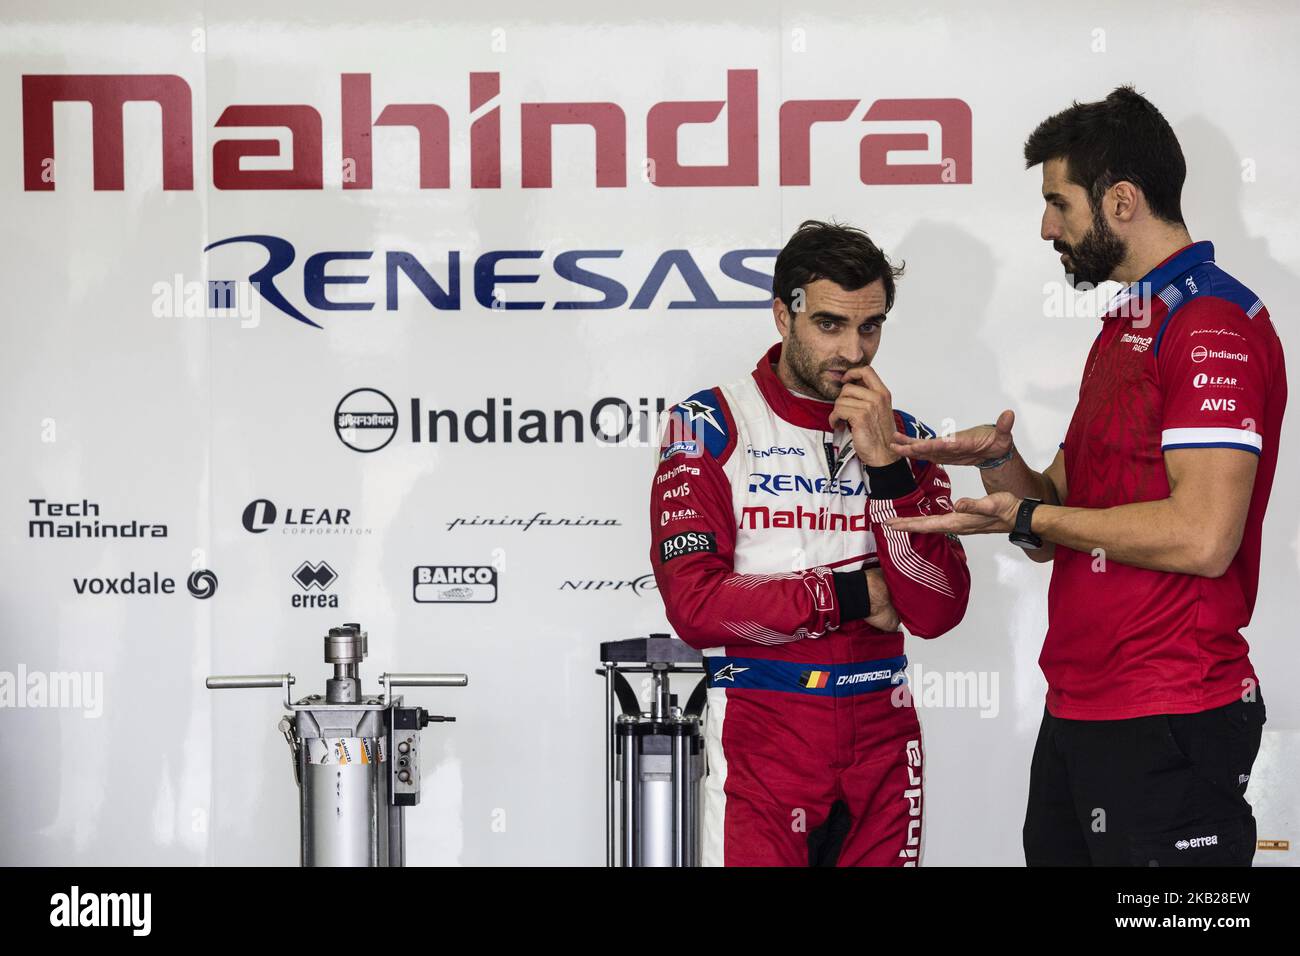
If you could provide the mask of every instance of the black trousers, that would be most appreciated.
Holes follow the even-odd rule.
[[[1250,865],[1255,851],[1257,827],[1245,794],[1266,718],[1264,704],[1256,688],[1254,701],[1239,700],[1201,713],[1100,721],[1058,719],[1045,711],[1032,760],[1028,805],[1023,831],[1026,864],[1030,866],[1103,866]]]

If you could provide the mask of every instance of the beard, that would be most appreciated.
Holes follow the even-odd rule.
[[[1114,271],[1127,256],[1128,251],[1125,242],[1109,228],[1101,211],[1094,211],[1092,227],[1077,245],[1070,246],[1058,241],[1054,243],[1054,248],[1068,257],[1068,262],[1064,264],[1067,278],[1073,288],[1084,286],[1092,288],[1109,279]]]
[[[792,376],[801,392],[827,402],[835,402],[838,398],[843,386],[839,383],[824,384],[824,373],[831,370],[846,371],[848,367],[835,360],[821,362],[805,348],[795,329],[793,328],[785,344],[783,352]]]

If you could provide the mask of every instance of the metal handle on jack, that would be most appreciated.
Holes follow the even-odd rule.
[[[211,676],[206,679],[205,686],[210,689],[263,688],[280,687],[286,680],[291,685],[295,683],[295,678],[290,674],[269,674],[267,675],[243,675]]]
[[[282,687],[284,694],[284,706],[288,709],[292,708],[290,688],[296,681],[293,674],[258,675],[217,675],[206,678],[205,685],[208,689],[233,689]]]
[[[392,687],[441,686],[468,686],[468,675],[461,673],[394,673],[381,675],[380,680],[381,684]]]

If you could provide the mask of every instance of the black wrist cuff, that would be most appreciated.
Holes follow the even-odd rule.
[[[840,610],[840,618],[841,622],[869,617],[871,612],[870,594],[864,571],[860,569],[855,571],[845,572],[832,572],[833,585]]]
[[[908,460],[901,458],[889,465],[878,467],[869,465],[864,467],[869,481],[869,494],[872,499],[894,499],[903,497],[915,490],[917,485]]]

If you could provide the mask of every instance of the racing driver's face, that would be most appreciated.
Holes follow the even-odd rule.
[[[819,279],[796,291],[789,308],[778,298],[774,303],[774,314],[783,342],[778,373],[784,383],[800,392],[824,401],[835,402],[843,386],[843,373],[851,368],[870,365],[880,345],[881,327],[885,319],[886,299],[883,281],[879,279],[857,290],[847,291],[829,279]]]

